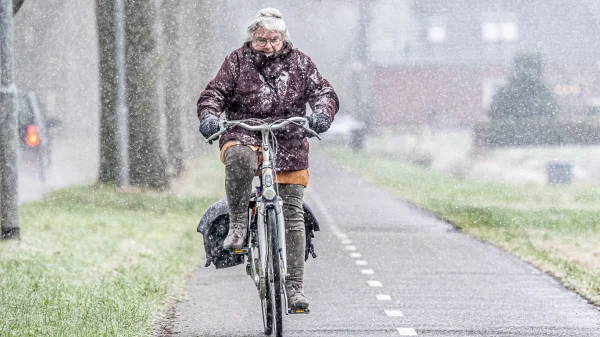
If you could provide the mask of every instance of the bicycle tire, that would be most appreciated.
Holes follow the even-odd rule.
[[[265,335],[272,335],[273,331],[273,311],[274,303],[273,305],[274,291],[273,283],[271,280],[273,274],[272,269],[272,265],[269,259],[271,254],[267,252],[267,267],[265,271],[265,287],[267,288],[265,291],[265,298],[261,300],[263,318],[263,322],[264,330]]]
[[[274,295],[273,308],[274,317],[275,337],[283,337],[283,300],[282,296],[283,284],[282,269],[281,271],[280,261],[279,242],[277,218],[275,210],[271,208],[267,210],[267,227],[270,231],[270,238],[272,269],[273,287],[272,287]]]

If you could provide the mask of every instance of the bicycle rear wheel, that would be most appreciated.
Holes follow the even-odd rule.
[[[271,208],[267,210],[267,227],[270,232],[270,259],[272,262],[272,278],[273,282],[271,287],[273,294],[273,312],[275,336],[278,337],[283,337],[283,317],[284,305],[282,296],[283,292],[283,282],[279,246],[279,241],[277,219],[275,209]]]

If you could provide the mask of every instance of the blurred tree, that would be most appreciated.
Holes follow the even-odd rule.
[[[546,86],[544,82],[543,71],[543,63],[541,55],[534,53],[522,53],[515,56],[513,68],[508,84],[495,95],[490,106],[488,113],[489,117],[493,120],[500,120],[539,117],[551,118],[556,116],[557,112],[557,105],[553,94]]]
[[[0,122],[0,239],[18,239],[20,235],[19,185],[18,146],[18,133],[17,90],[14,81],[14,73],[13,36],[14,32],[13,25],[13,2],[9,0],[1,0],[0,6]]]
[[[211,0],[198,1],[194,0],[184,0],[180,7],[182,7],[184,24],[183,33],[181,37],[181,48],[186,51],[181,55],[182,63],[184,70],[181,79],[184,89],[182,93],[186,108],[183,117],[183,125],[186,131],[184,144],[202,150],[207,150],[212,148],[204,144],[203,139],[198,130],[198,119],[196,115],[195,104],[201,92],[216,73],[226,54],[232,50],[222,50],[220,45],[223,41],[222,32],[225,28],[222,17],[224,11],[221,5],[221,1]],[[229,21],[229,29],[234,25]],[[220,23],[224,27],[217,27]]]
[[[116,73],[117,72],[115,46],[115,1],[96,0],[96,21],[98,32],[99,45],[100,91],[100,154],[99,183],[111,183],[116,184],[118,176],[118,152],[114,150],[117,149],[116,122],[116,92],[117,88]]]
[[[183,23],[183,7],[180,1],[164,1],[162,6],[163,14],[165,50],[166,57],[165,74],[165,105],[167,133],[168,164],[173,170],[174,176],[178,176],[184,171],[182,136],[182,92],[183,92],[181,42],[180,30]]]
[[[129,137],[129,178],[132,185],[157,189],[164,189],[168,187],[169,183],[167,174],[166,151],[162,144],[161,114],[159,86],[162,66],[159,46],[160,36],[160,30],[158,18],[160,8],[155,0],[126,0],[125,5],[126,20],[125,24],[126,44],[126,66]]]

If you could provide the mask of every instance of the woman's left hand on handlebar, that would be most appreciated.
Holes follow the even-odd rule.
[[[307,116],[308,126],[314,131],[318,134],[322,133],[327,131],[331,125],[331,120],[326,114],[322,113],[314,113],[309,116]],[[311,137],[310,133],[308,137]]]

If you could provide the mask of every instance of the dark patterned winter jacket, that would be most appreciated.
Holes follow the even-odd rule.
[[[333,120],[339,108],[338,97],[329,82],[321,76],[312,60],[306,55],[293,47],[291,43],[285,42],[281,50],[270,56],[265,56],[254,50],[248,42],[228,55],[216,76],[201,94],[197,104],[197,112],[200,119],[209,113],[219,116],[223,113],[230,120],[253,118],[267,119],[271,121],[297,116],[306,116],[306,103],[309,104],[314,113],[324,113]],[[278,171],[293,171],[307,169],[309,147],[305,130],[298,126],[290,124],[276,133],[278,144],[276,160]],[[261,141],[260,133],[248,131],[238,127],[232,129],[220,138],[220,147],[232,140],[249,145],[260,145]]]

